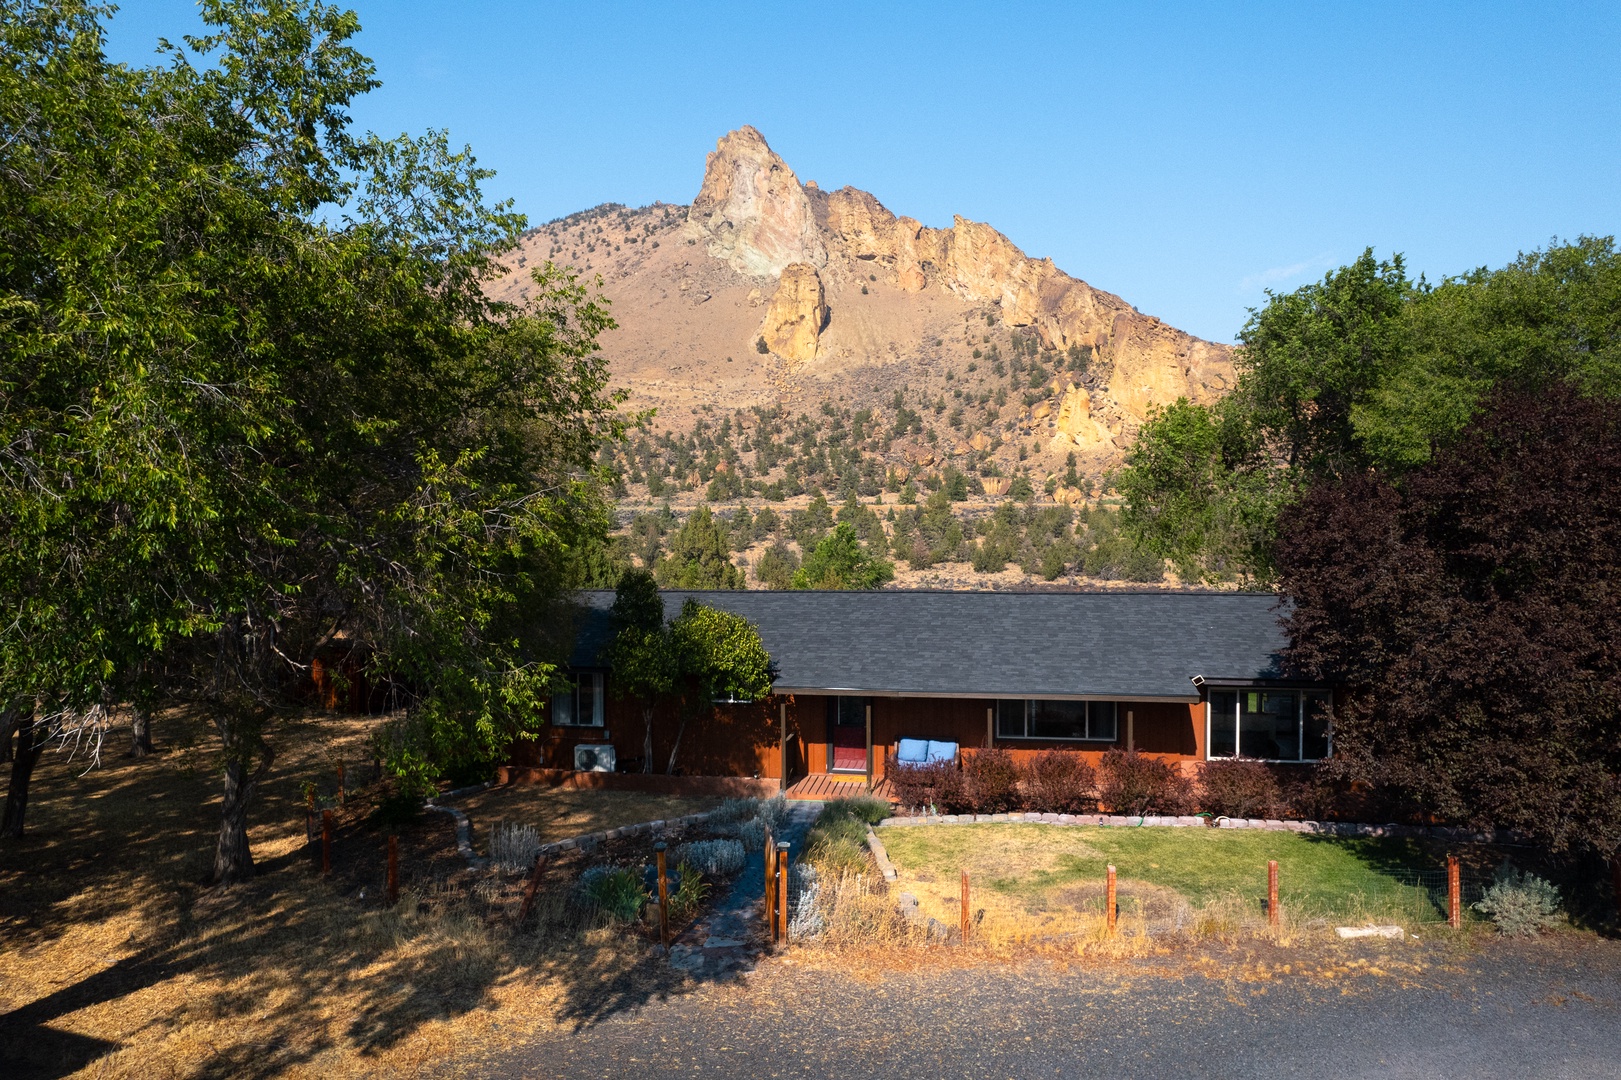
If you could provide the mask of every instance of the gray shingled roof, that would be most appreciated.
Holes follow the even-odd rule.
[[[1267,594],[1191,592],[1116,592],[1046,593],[886,591],[863,592],[769,591],[665,591],[666,613],[676,615],[687,595],[756,623],[763,642],[781,669],[776,688],[781,692],[839,691],[852,693],[997,697],[1072,696],[1198,700],[1192,677],[1241,680],[1279,678],[1278,653],[1285,644],[1278,597]],[[576,667],[597,666],[597,650],[605,643],[611,592],[586,592],[573,661]]]

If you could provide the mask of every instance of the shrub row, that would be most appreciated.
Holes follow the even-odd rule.
[[[1056,813],[1089,813],[1100,809],[1119,814],[1183,815],[1202,810],[1217,816],[1246,817],[1327,816],[1323,789],[1310,780],[1283,787],[1267,765],[1249,760],[1201,762],[1196,780],[1164,760],[1117,748],[1107,751],[1096,769],[1072,752],[1053,750],[1038,754],[1020,765],[1009,750],[998,748],[965,754],[961,761],[907,767],[890,758],[887,772],[900,803],[908,809],[950,813],[998,813],[1019,810]]]

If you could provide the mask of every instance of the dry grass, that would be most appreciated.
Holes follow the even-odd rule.
[[[685,797],[637,792],[578,790],[530,785],[499,786],[452,801],[466,812],[472,824],[475,843],[482,852],[488,842],[491,823],[498,821],[535,826],[542,844],[631,824],[675,818],[713,808],[723,800],[716,798]]]
[[[1463,943],[1469,937],[1445,929],[1425,892],[1388,876],[1428,857],[1424,852],[1392,844],[1324,843],[1288,834],[1219,834],[1187,830],[1065,829],[1026,825],[982,825],[950,828],[884,829],[879,833],[901,877],[888,886],[871,873],[830,876],[821,887],[822,933],[806,940],[814,952],[875,968],[1040,958],[1049,962],[1126,960],[1136,963],[1174,952],[1187,956],[1262,948],[1334,947],[1333,926],[1367,921],[1392,922]],[[1265,868],[1269,856],[1281,860],[1287,882],[1277,924],[1269,922],[1264,904]],[[1116,927],[1111,931],[1106,916],[1105,866],[1118,864]],[[961,871],[970,874],[968,942],[962,946]],[[903,920],[896,911],[902,892],[917,899],[917,919]]]
[[[0,848],[0,1049],[7,1075],[133,1077],[409,1075],[475,1049],[493,1051],[543,1030],[586,1023],[680,987],[666,966],[651,960],[639,936],[593,925],[543,893],[540,914],[521,934],[491,913],[509,909],[458,879],[451,820],[434,814],[404,832],[401,846],[408,891],[395,909],[380,906],[380,842],[351,808],[338,835],[338,872],[322,881],[306,852],[301,784],[308,778],[330,784],[335,761],[349,761],[351,792],[371,721],[333,718],[294,726],[279,737],[280,758],[254,810],[251,837],[260,875],[248,885],[220,892],[203,887],[219,818],[215,752],[199,731],[175,720],[158,729],[165,753],[140,762],[109,758],[104,768],[79,777],[81,765],[47,757],[38,770],[27,838]]]

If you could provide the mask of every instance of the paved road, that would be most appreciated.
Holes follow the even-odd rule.
[[[1500,946],[1467,957],[1430,945],[1346,945],[1245,959],[1229,956],[1195,974],[1179,973],[1161,959],[1156,970],[988,966],[905,973],[829,973],[769,959],[743,983],[700,986],[662,1000],[607,1012],[569,1034],[546,1038],[502,1059],[458,1063],[453,1072],[516,1077],[859,1077],[910,1078],[987,1077],[1228,1078],[1373,1078],[1621,1077],[1621,943],[1588,941],[1585,945]]]

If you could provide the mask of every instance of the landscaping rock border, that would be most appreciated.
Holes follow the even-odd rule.
[[[1064,826],[1141,827],[1177,827],[1243,829],[1352,837],[1425,837],[1461,842],[1508,844],[1523,842],[1523,838],[1510,830],[1480,831],[1456,827],[1283,820],[1273,819],[1208,818],[1204,816],[1133,816],[1090,814],[1027,813],[1015,813],[908,816],[887,818],[878,822],[878,827],[913,827],[939,825],[989,823],[1033,823]]]
[[[683,827],[701,823],[709,819],[715,810],[671,819],[639,823],[599,831],[541,845],[537,852],[540,857],[549,858],[571,850],[589,850],[606,841],[628,837],[660,834],[668,828]],[[476,855],[471,844],[471,822],[463,811],[455,807],[439,805],[435,800],[475,793],[495,785],[493,781],[442,793],[425,802],[424,809],[450,814],[456,822],[457,851],[474,871],[488,869],[489,860]]]
[[[709,811],[671,819],[663,819],[623,826],[582,835],[542,845],[539,849],[539,855],[547,858],[572,850],[589,850],[598,844],[611,840],[645,835],[650,836],[661,834],[667,830],[699,824],[708,820],[716,811]]]
[[[885,880],[892,882],[897,880],[898,873],[887,856],[887,852],[870,824],[867,829],[866,840],[868,846],[874,857],[876,863]]]

